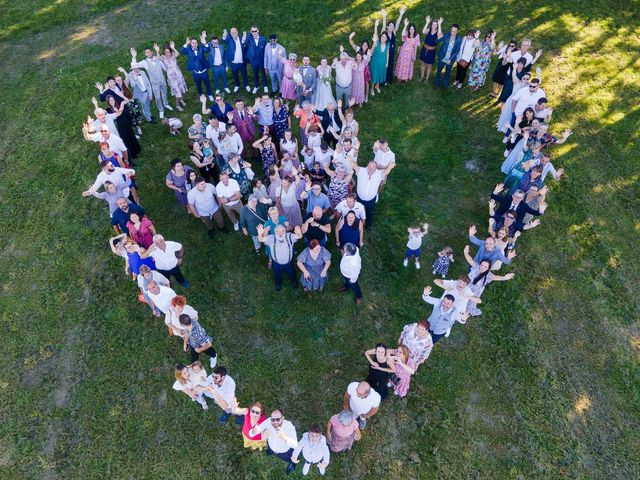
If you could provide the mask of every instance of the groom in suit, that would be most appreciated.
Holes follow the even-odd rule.
[[[257,26],[252,25],[250,30],[251,36],[246,42],[246,57],[248,62],[252,68],[254,79],[254,87],[252,93],[256,94],[260,85],[260,76],[262,76],[264,93],[268,93],[268,88],[264,65],[264,54],[267,43],[266,39],[260,34]]]
[[[194,82],[196,86],[199,96],[203,95],[202,84],[203,82],[210,100],[213,100],[213,94],[208,75],[209,63],[206,57],[206,51],[205,46],[200,44],[196,38],[191,39],[187,38],[186,42],[181,48],[180,52],[187,57],[187,70],[192,72]]]
[[[312,102],[313,92],[316,82],[316,70],[311,66],[309,57],[305,55],[303,58],[303,65],[299,69],[299,73],[303,80],[297,84],[296,91],[298,104],[301,105],[304,100]]]
[[[450,31],[445,34],[437,43],[442,43],[438,51],[438,62],[435,79],[435,88],[441,87],[445,90],[448,86],[453,65],[458,55],[461,44],[461,39],[457,36],[459,25],[457,24],[453,24]],[[443,67],[445,71],[443,77],[442,74]]]
[[[316,113],[321,117],[321,124],[325,133],[324,134],[323,138],[331,148],[335,148],[337,141],[333,134],[329,131],[330,127],[336,135],[340,134],[342,127],[342,122],[338,113],[335,102],[331,101],[327,103],[327,108]]]
[[[234,27],[229,30],[223,29],[222,41],[226,44],[226,61],[231,67],[232,73],[234,80],[234,93],[240,89],[240,82],[239,75],[242,75],[243,84],[247,91],[250,92],[247,73],[245,52],[246,44],[246,30],[240,38],[238,30]]]

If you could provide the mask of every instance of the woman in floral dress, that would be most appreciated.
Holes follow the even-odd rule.
[[[484,38],[474,53],[470,76],[468,82],[469,87],[474,91],[483,86],[486,80],[486,76],[490,66],[491,58],[495,45],[495,31],[489,31],[485,33]]]
[[[399,51],[398,60],[395,69],[395,75],[399,81],[407,81],[412,79],[414,70],[414,65],[416,57],[416,52],[417,48],[420,44],[420,38],[418,34],[414,23],[409,24],[409,20],[405,18],[404,23],[404,27],[402,34],[403,43]]]
[[[394,359],[395,369],[394,394],[402,398],[407,395],[410,385],[412,376],[415,372],[417,367],[416,361],[411,357],[411,353],[408,347],[402,344],[396,351],[396,356],[392,358]]]
[[[265,179],[269,179],[269,171],[271,166],[276,165],[277,161],[277,156],[275,147],[270,137],[267,132],[264,136],[253,143],[253,147],[259,150],[262,162],[263,173]]]
[[[297,100],[297,96],[295,91],[296,85],[293,79],[294,74],[297,70],[297,55],[294,53],[290,53],[287,59],[280,57],[280,61],[284,64],[284,68],[282,80],[282,97],[288,100]]]
[[[187,86],[183,75],[177,63],[177,57],[179,56],[179,52],[175,49],[175,43],[172,41],[165,47],[163,55],[159,55],[159,46],[154,43],[154,48],[158,56],[166,69],[168,83],[171,91],[171,95],[174,96],[177,110],[183,111],[182,107],[186,105],[183,99],[183,94],[187,92]]]
[[[327,273],[331,264],[331,253],[325,248],[321,246],[318,240],[314,239],[309,242],[309,246],[298,255],[297,260],[297,266],[302,272],[300,280],[304,291],[322,290],[327,282],[328,278]]]
[[[353,175],[347,175],[346,168],[341,166],[336,169],[336,171],[331,170],[329,164],[325,164],[324,167],[325,172],[331,177],[331,180],[328,189],[327,195],[330,201],[331,208],[335,210],[336,206],[343,200],[345,200],[349,192],[349,186]]]
[[[288,106],[284,103],[280,97],[273,98],[273,118],[275,134],[274,142],[279,152],[280,142],[284,138],[284,134],[286,130],[291,128],[291,124],[290,119]]]

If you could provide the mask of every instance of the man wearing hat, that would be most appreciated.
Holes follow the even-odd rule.
[[[265,73],[270,76],[272,87],[272,93],[280,92],[284,66],[279,57],[286,58],[287,56],[285,48],[277,42],[277,34],[271,34],[269,38],[269,42],[264,51],[264,62]]]
[[[256,94],[260,85],[260,76],[262,79],[263,89],[264,93],[268,93],[268,88],[266,76],[264,68],[264,55],[267,42],[265,38],[259,33],[259,29],[255,24],[250,27],[251,37],[246,42],[246,54],[247,62],[251,65],[254,79],[254,86],[252,94]]]

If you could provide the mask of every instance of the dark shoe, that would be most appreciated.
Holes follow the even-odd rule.
[[[339,292],[343,292],[349,289],[348,288],[348,287],[344,285],[343,285],[338,289]]]
[[[236,425],[242,425],[244,421],[244,415],[237,415],[235,421]]]
[[[221,230],[222,233],[229,233],[227,229],[225,228],[227,227],[223,227]]]
[[[291,462],[290,462],[287,467],[286,473],[289,474],[293,473],[295,471],[296,465],[295,463]]]
[[[186,280],[181,284],[183,288],[188,289],[190,287],[190,283]]]
[[[230,413],[226,413],[226,412],[222,414],[219,419],[219,423],[222,424],[226,423],[226,422],[229,418],[231,415]]]
[[[207,232],[209,239],[213,239],[215,235],[215,232],[212,228],[212,230],[207,230]]]
[[[269,456],[274,454],[274,452],[270,449],[271,448],[267,446],[266,452],[264,453]]]

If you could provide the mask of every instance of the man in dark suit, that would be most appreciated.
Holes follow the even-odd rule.
[[[216,91],[215,90],[216,96],[223,88],[228,93],[230,93],[226,73],[228,69],[225,58],[225,49],[223,45],[221,45],[217,36],[212,36],[210,41],[207,42],[206,30],[201,33],[201,41],[208,55],[209,65],[211,69]]]
[[[248,82],[245,53],[246,43],[246,30],[243,34],[241,38],[238,34],[238,30],[234,26],[228,33],[225,28],[222,36],[222,40],[226,45],[226,61],[231,67],[234,80],[234,93],[240,89],[239,73],[242,75],[244,86],[247,92],[251,92]]]
[[[296,91],[298,104],[302,106],[302,102],[306,100],[312,103],[313,93],[317,76],[315,68],[311,67],[309,58],[306,54],[303,58],[303,63],[301,67],[299,67],[299,73],[303,80],[297,84]]]
[[[205,49],[203,45],[199,44],[197,39],[193,39],[187,38],[185,43],[180,51],[182,54],[187,56],[187,70],[192,72],[193,79],[200,97],[203,93],[202,88],[203,81],[210,100],[213,101],[213,94],[208,75],[208,70],[209,64],[205,53]]]
[[[331,101],[327,103],[327,108],[315,113],[320,116],[321,122],[324,132],[323,138],[331,148],[335,148],[337,140],[328,129],[331,128],[338,135],[342,129],[342,123],[334,102]]]
[[[437,56],[438,62],[435,79],[435,88],[441,87],[445,90],[448,86],[453,65],[458,55],[461,44],[461,39],[457,35],[459,24],[453,24],[450,31],[445,34],[437,43],[441,43]],[[443,77],[442,74],[443,67],[445,71]]]
[[[252,68],[254,79],[254,87],[252,93],[256,94],[260,85],[260,76],[262,76],[263,82],[262,81],[264,94],[269,92],[266,75],[264,67],[264,54],[267,43],[266,39],[260,34],[257,26],[253,25],[250,30],[251,34],[251,38],[246,41],[246,57],[248,62]]]
[[[517,190],[511,195],[508,193],[500,195],[504,188],[504,184],[497,184],[491,195],[491,199],[499,202],[499,207],[497,207],[493,216],[497,223],[501,223],[504,216],[510,211],[515,212],[515,217],[516,229],[522,230],[524,217],[526,213],[536,216],[542,215],[548,206],[545,202],[541,203],[538,209],[533,209],[523,201],[525,196],[523,190]]]

